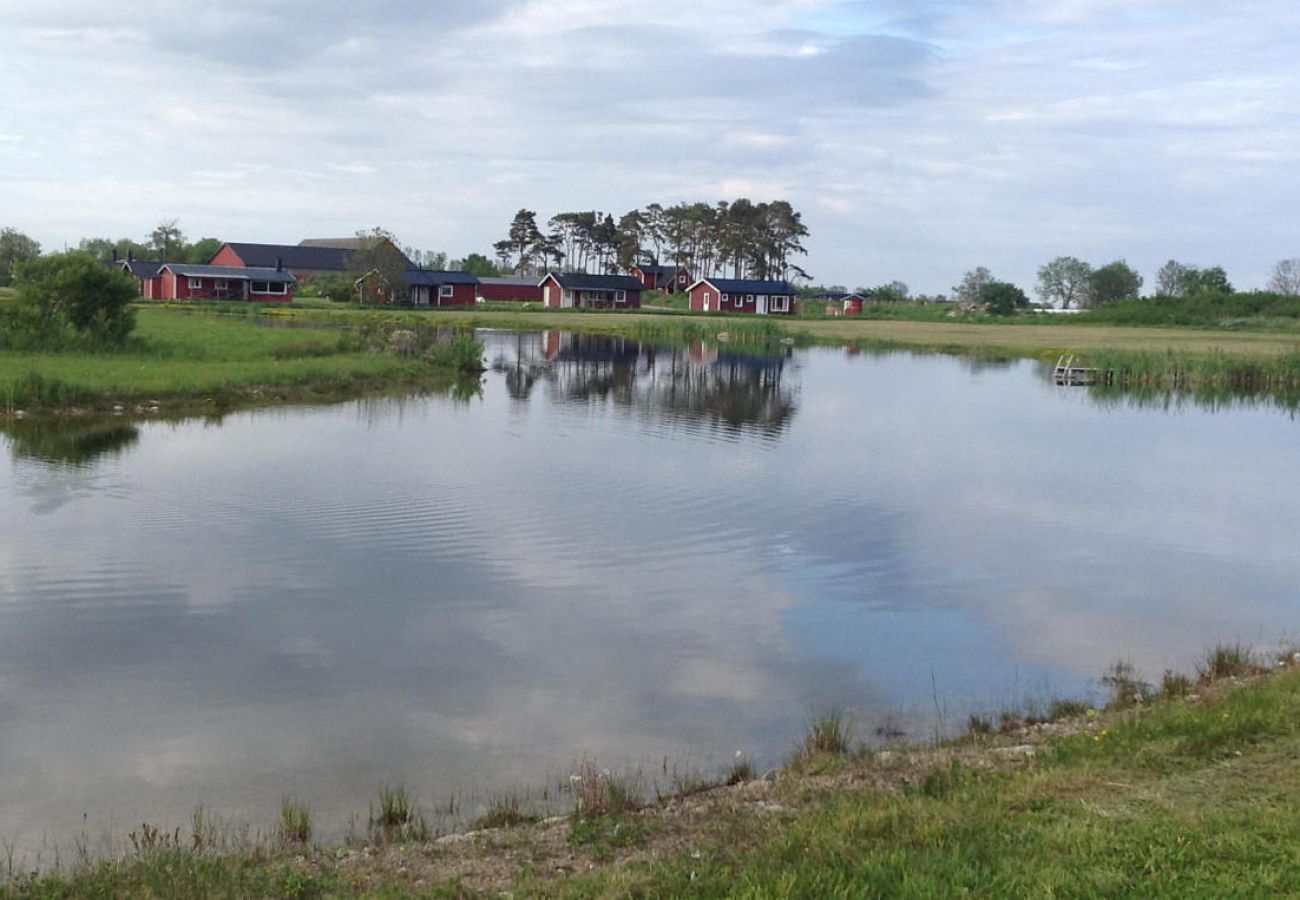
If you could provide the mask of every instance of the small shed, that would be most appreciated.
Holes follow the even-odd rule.
[[[640,307],[643,285],[636,277],[621,275],[597,275],[566,273],[549,273],[539,284],[544,304],[550,308],[588,308],[633,309]]]

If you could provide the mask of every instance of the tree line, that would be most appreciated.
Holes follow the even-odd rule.
[[[616,219],[613,214],[594,210],[556,213],[541,228],[535,210],[519,209],[509,225],[506,237],[492,245],[500,268],[518,274],[540,274],[551,267],[573,272],[626,272],[636,265],[682,265],[696,277],[808,279],[807,273],[792,260],[807,253],[802,241],[809,235],[800,213],[784,200],[757,203],[742,198],[731,201],[684,203],[666,207],[656,203],[624,213]]]

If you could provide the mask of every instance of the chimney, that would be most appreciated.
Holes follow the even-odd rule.
[[[277,272],[283,272],[283,266],[282,257],[277,256],[275,268]]]

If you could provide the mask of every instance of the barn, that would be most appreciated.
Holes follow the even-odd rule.
[[[552,308],[589,308],[634,309],[640,307],[643,285],[637,278],[630,276],[549,273],[539,284],[545,306]]]
[[[744,313],[761,315],[778,314],[792,314],[796,313],[795,290],[787,281],[738,279],[700,279],[689,287],[690,307],[691,311]]]

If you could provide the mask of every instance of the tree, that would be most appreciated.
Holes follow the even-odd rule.
[[[910,289],[903,281],[896,280],[869,290],[867,293],[875,297],[882,302],[904,302],[909,299]]]
[[[1198,271],[1195,267],[1183,264],[1171,258],[1157,271],[1157,295],[1164,297],[1181,297],[1188,294],[1198,275]]]
[[[1108,264],[1093,271],[1089,279],[1087,305],[1091,307],[1101,306],[1119,300],[1139,297],[1144,278],[1122,259]]]
[[[102,262],[106,263],[111,261],[115,254],[117,259],[125,260],[131,257],[143,260],[149,258],[151,251],[149,245],[126,238],[113,239],[105,238],[82,238],[78,244],[78,251],[91,253]]]
[[[93,255],[74,251],[18,263],[15,272],[16,298],[7,313],[13,332],[36,347],[54,349],[76,343],[98,346],[117,346],[123,343],[135,326],[135,315],[131,304],[139,295],[136,281],[122,271],[105,267]]]
[[[1029,298],[1020,288],[1010,283],[990,280],[981,285],[978,296],[978,300],[990,315],[1005,316],[1014,314],[1017,310],[1027,308],[1029,304]]]
[[[978,267],[966,273],[959,285],[953,287],[953,294],[957,302],[973,304],[981,302],[981,292],[984,286],[994,281],[991,271],[984,267]]]
[[[372,300],[379,302],[389,302],[405,294],[407,287],[405,275],[409,262],[398,248],[398,241],[393,233],[382,227],[377,226],[369,230],[356,231],[356,236],[360,241],[360,248],[350,253],[348,262],[350,278],[354,284],[373,273],[374,279],[363,282],[358,291],[362,303]]]
[[[1279,261],[1275,266],[1268,285],[1270,291],[1292,297],[1300,297],[1300,258],[1290,258]]]
[[[1063,309],[1080,306],[1086,302],[1088,285],[1092,269],[1087,263],[1071,256],[1060,256],[1039,268],[1038,275],[1037,293],[1043,301]]]
[[[162,221],[150,234],[149,239],[150,251],[156,260],[162,262],[177,261],[184,256],[185,244],[184,235],[175,219]]]
[[[202,265],[207,264],[221,248],[224,242],[216,238],[204,237],[186,249],[186,261],[191,264]]]
[[[35,259],[40,255],[40,244],[26,235],[10,227],[0,230],[0,285],[8,285],[12,280],[16,264]]]
[[[501,273],[497,266],[483,254],[471,253],[458,265],[461,270],[478,277],[498,277]]]
[[[1220,266],[1216,266],[1206,269],[1194,270],[1189,283],[1188,293],[1208,293],[1231,294],[1236,291],[1229,281],[1225,270]]]

